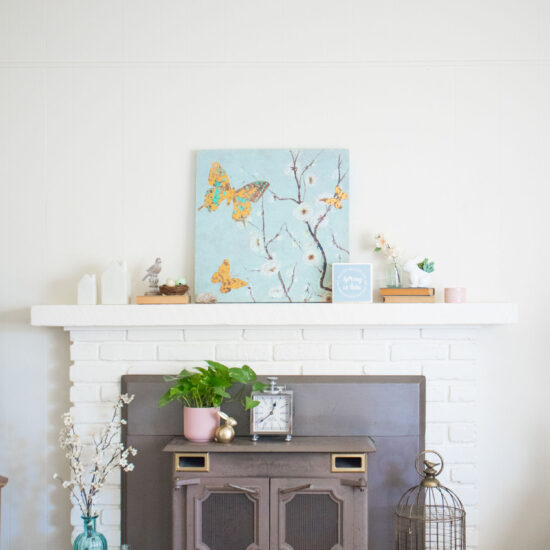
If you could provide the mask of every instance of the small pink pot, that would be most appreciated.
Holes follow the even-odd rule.
[[[183,410],[184,432],[184,436],[189,440],[193,442],[206,442],[214,440],[215,431],[219,426],[220,418],[218,414],[220,407],[202,408],[193,408],[184,406]]]
[[[462,303],[466,302],[466,288],[460,287],[452,287],[450,288],[445,288],[444,293],[445,299],[444,297],[445,303]]]

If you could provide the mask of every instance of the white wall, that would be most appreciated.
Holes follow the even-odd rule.
[[[163,257],[165,275],[193,277],[194,151],[203,148],[240,147],[341,146],[350,148],[352,165],[352,260],[371,260],[372,234],[381,230],[412,254],[427,254],[437,259],[437,286],[465,285],[472,300],[511,300],[521,303],[521,325],[487,330],[480,350],[484,358],[480,374],[480,549],[546,549],[550,544],[547,514],[550,507],[547,340],[549,323],[547,186],[550,127],[550,3],[545,0],[377,0],[194,1],[159,0],[0,0],[0,262],[1,331],[0,343],[0,473],[11,477],[3,497],[2,549],[23,550],[35,545],[53,550],[68,548],[67,496],[51,482],[51,473],[65,469],[55,442],[60,415],[68,406],[68,337],[60,331],[32,329],[28,326],[30,304],[74,302],[76,281],[85,272],[100,272],[114,258],[126,258],[136,280],[157,255]]]

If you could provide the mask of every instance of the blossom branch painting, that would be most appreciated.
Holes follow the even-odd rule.
[[[215,296],[218,302],[323,302],[331,300],[331,263],[348,261],[349,183],[349,156],[347,150],[322,149],[318,150],[230,150],[200,151],[198,155],[196,188],[197,194],[195,288],[197,294],[208,293]]]

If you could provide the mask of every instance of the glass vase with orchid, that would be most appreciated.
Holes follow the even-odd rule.
[[[378,233],[375,237],[375,245],[374,252],[382,252],[386,257],[388,261],[388,267],[386,271],[386,287],[391,288],[400,288],[402,285],[402,280],[401,267],[399,261],[401,250],[398,246],[392,246],[382,234]]]

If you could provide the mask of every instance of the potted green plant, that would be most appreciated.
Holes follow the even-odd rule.
[[[244,408],[248,410],[258,405],[258,401],[253,400],[246,392],[249,385],[253,391],[261,391],[265,385],[257,380],[256,373],[247,365],[231,368],[216,361],[206,361],[207,367],[196,367],[191,371],[184,369],[176,376],[166,377],[165,381],[175,382],[159,400],[159,406],[164,406],[173,401],[183,402],[184,436],[191,441],[198,442],[211,441],[214,437],[214,433],[219,424],[219,414],[220,406],[225,399],[239,400]],[[236,384],[242,385],[240,389],[234,397],[227,391]]]

